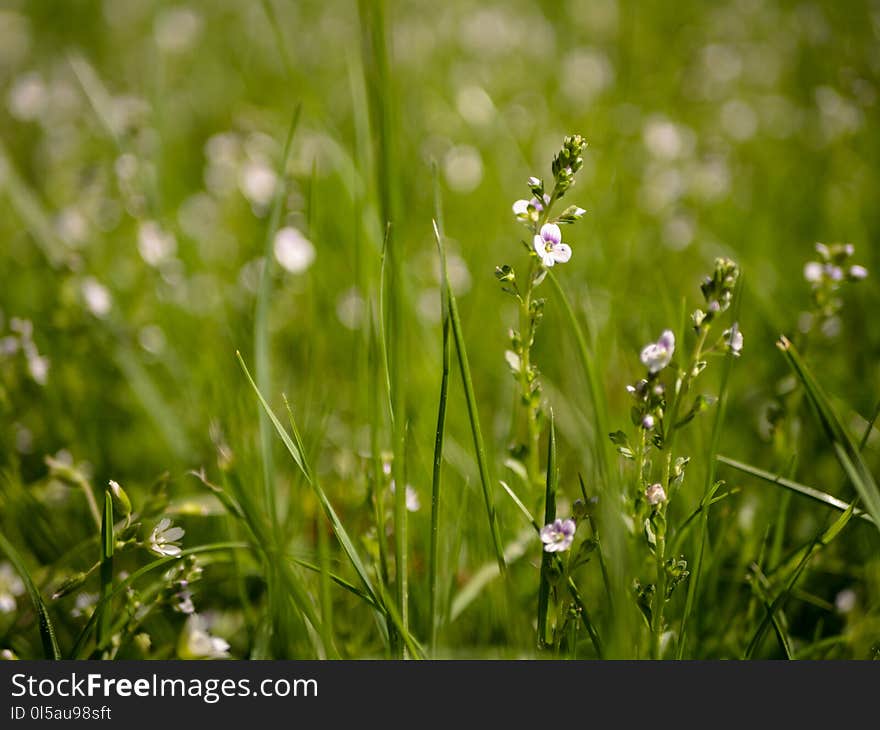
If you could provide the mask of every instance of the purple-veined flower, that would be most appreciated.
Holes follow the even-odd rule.
[[[540,537],[544,545],[545,552],[563,552],[569,550],[572,544],[576,528],[576,524],[574,520],[570,519],[557,519],[552,523],[548,524],[543,527],[540,532]]]
[[[530,221],[537,222],[538,216],[550,202],[550,194],[544,194],[541,200],[534,196],[530,199],[521,199],[514,202],[512,206],[513,212],[517,219],[526,222]]]
[[[571,259],[571,248],[566,244],[562,242],[562,235],[559,226],[555,224],[549,223],[542,226],[540,234],[534,237],[534,248],[544,266],[550,268],[556,263],[565,263]]]
[[[647,366],[651,374],[656,374],[667,366],[671,362],[675,347],[675,340],[674,333],[670,330],[664,330],[658,340],[645,346],[641,352],[641,360],[643,364]]]
[[[731,328],[724,331],[723,336],[725,342],[734,357],[739,357],[743,347],[743,336],[741,331],[740,331],[738,323],[734,323]]]

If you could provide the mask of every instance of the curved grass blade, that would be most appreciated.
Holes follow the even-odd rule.
[[[563,305],[563,309],[571,331],[574,335],[578,357],[589,387],[593,408],[596,447],[595,451],[599,468],[599,475],[604,483],[611,472],[611,464],[608,440],[604,435],[609,433],[607,413],[607,405],[603,386],[599,378],[594,361],[587,343],[587,339],[580,322],[565,292],[554,273],[548,270],[548,278]]]
[[[842,512],[847,510],[849,506],[846,502],[835,497],[814,487],[790,480],[779,475],[722,455],[718,455],[715,460],[741,472],[784,488]],[[860,509],[854,509],[854,515],[872,523],[872,517]]]
[[[29,596],[37,613],[40,635],[45,659],[59,660],[62,658],[53,625],[46,606],[40,593],[33,581],[19,553],[8,539],[0,531],[0,550],[5,553],[24,583]]]
[[[810,402],[819,419],[827,438],[831,444],[837,458],[873,520],[875,526],[880,532],[880,490],[874,478],[862,457],[858,448],[834,410],[827,396],[791,342],[782,336],[777,344],[784,354],[790,366],[802,384]]]
[[[429,603],[428,620],[431,654],[435,654],[438,628],[438,601],[437,590],[439,566],[439,526],[441,501],[443,446],[447,408],[449,375],[451,359],[450,342],[450,319],[447,287],[441,287],[442,337],[441,378],[437,420],[432,469],[431,521],[430,526],[430,546],[428,560],[428,595]],[[442,238],[442,208],[436,162],[432,168],[434,188],[436,237]],[[446,270],[445,251],[441,249],[441,269]]]
[[[96,642],[99,646],[103,646],[109,639],[111,634],[112,606],[109,596],[112,591],[113,575],[113,561],[115,541],[113,517],[113,508],[110,490],[105,490],[103,515],[101,529],[100,593],[103,600],[97,624]]]
[[[523,514],[527,520],[538,533],[540,533],[541,526],[535,520],[527,508],[515,493],[510,486],[503,481],[499,481],[500,484]]]
[[[447,271],[444,266],[442,271],[443,285],[447,293],[451,327],[455,342],[458,364],[464,388],[466,401],[487,516],[497,563],[501,575],[506,572],[504,550],[497,521],[497,515],[492,492],[490,471],[481,429],[465,343],[456,301],[449,279]],[[445,251],[444,240],[434,222],[434,231],[442,263],[445,259]]]
[[[548,525],[556,520],[556,496],[558,488],[557,454],[554,417],[551,409],[550,414],[545,496],[544,524]],[[548,646],[547,637],[547,627],[549,603],[551,587],[550,582],[550,574],[555,554],[542,550],[538,596],[537,620],[538,642],[539,648],[544,648]]]

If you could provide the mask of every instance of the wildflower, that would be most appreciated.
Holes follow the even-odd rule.
[[[667,496],[664,489],[660,483],[656,483],[649,486],[645,491],[645,497],[650,505],[655,506],[667,500]]]
[[[172,557],[181,554],[181,548],[177,542],[185,533],[184,529],[176,526],[172,526],[171,520],[163,517],[153,530],[149,538],[149,550],[158,555],[164,557]]]
[[[185,659],[217,659],[229,657],[229,644],[224,639],[212,636],[208,631],[201,616],[192,613],[186,621],[178,643],[177,651],[180,658]]]
[[[76,595],[74,606],[70,612],[74,618],[91,616],[99,598],[98,594],[83,592]]]
[[[310,267],[315,258],[316,253],[313,245],[298,229],[291,227],[284,227],[277,232],[274,239],[274,254],[276,259],[283,268],[292,273],[302,273]]]
[[[646,430],[652,430],[655,424],[655,420],[653,416],[648,414],[643,417],[641,424],[642,428]]]
[[[548,524],[543,527],[540,532],[540,537],[544,545],[545,552],[563,552],[569,550],[572,544],[576,528],[576,524],[574,520],[570,519],[557,519],[552,523]]]
[[[406,484],[405,495],[406,509],[410,512],[415,512],[419,510],[421,506],[418,494],[412,486]],[[396,490],[396,485],[393,479],[390,483],[390,490],[393,495]]]
[[[564,263],[570,260],[571,256],[571,251],[570,247],[562,242],[560,228],[555,224],[546,224],[541,227],[540,234],[534,237],[534,248],[543,265],[548,268],[554,266],[555,262]]]
[[[112,298],[107,288],[93,277],[88,277],[82,281],[82,294],[87,307],[92,314],[99,318],[105,317],[110,311],[112,304]]]
[[[811,283],[817,283],[822,279],[823,273],[823,268],[821,264],[815,261],[811,261],[804,265],[804,278]]]
[[[862,266],[858,265],[854,265],[849,268],[848,275],[850,279],[856,280],[860,280],[864,279],[868,276],[868,272],[866,268]]]
[[[839,614],[844,614],[850,613],[855,608],[857,601],[857,594],[851,589],[847,588],[839,592],[835,598],[835,608]]]
[[[670,330],[664,330],[657,342],[651,343],[644,347],[641,353],[641,360],[643,364],[647,366],[649,371],[652,375],[658,373],[670,363],[675,349],[675,340],[674,333]]]
[[[24,593],[25,587],[21,579],[8,562],[0,563],[0,613],[10,613],[14,611],[16,607],[16,598]]]
[[[739,328],[738,323],[734,323],[731,328],[724,331],[723,336],[726,345],[732,353],[734,357],[739,357],[741,353],[743,345],[743,336]]]
[[[513,212],[517,219],[524,221],[537,221],[538,214],[543,212],[545,206],[549,204],[551,199],[549,194],[543,194],[540,199],[534,196],[528,200],[522,199],[515,201],[512,207]]]
[[[160,225],[153,221],[144,221],[138,227],[138,250],[144,262],[153,267],[157,267],[173,257],[177,249],[177,241],[173,234],[162,229]]]

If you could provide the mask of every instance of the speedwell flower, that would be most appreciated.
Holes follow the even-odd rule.
[[[548,524],[543,527],[540,532],[540,536],[546,552],[563,552],[568,550],[572,544],[576,527],[575,521],[571,519],[557,519],[552,523]]]
[[[655,374],[665,368],[671,362],[675,347],[675,340],[674,333],[670,330],[665,330],[657,341],[644,347],[641,353],[641,360],[648,368],[650,373]]]
[[[667,498],[665,491],[660,483],[656,483],[649,486],[645,491],[645,497],[650,505],[655,506],[662,502],[666,502]]]
[[[730,329],[724,331],[723,336],[726,345],[729,349],[734,357],[739,357],[742,351],[743,345],[743,336],[741,331],[740,331],[738,323],[734,323]]]
[[[549,223],[542,226],[540,233],[534,237],[534,248],[544,266],[550,268],[557,262],[564,263],[571,259],[571,248],[566,244],[562,242],[562,235],[559,226],[555,224]]]
[[[153,530],[149,538],[148,545],[148,549],[152,552],[162,557],[173,557],[181,554],[181,547],[177,542],[182,538],[185,533],[183,528],[176,526],[172,526],[171,520],[163,517]]]

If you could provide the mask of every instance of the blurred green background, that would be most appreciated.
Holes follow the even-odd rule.
[[[0,4],[0,402],[1,524],[47,589],[66,571],[57,563],[94,530],[80,496],[47,477],[45,454],[80,465],[96,486],[117,479],[138,501],[165,471],[172,500],[187,528],[186,544],[225,538],[231,528],[189,470],[203,467],[214,482],[222,470],[260,490],[259,411],[233,353],[253,364],[254,315],[270,208],[287,130],[296,105],[302,104],[281,224],[294,230],[276,242],[269,318],[274,406],[286,392],[329,493],[353,535],[367,535],[368,412],[375,388],[366,369],[369,311],[379,276],[382,241],[357,4],[350,0],[257,3],[228,0],[193,2],[5,0]],[[741,321],[746,347],[733,372],[721,452],[851,500],[852,492],[805,406],[794,445],[773,440],[767,411],[792,383],[774,342],[781,333],[796,336],[811,298],[802,270],[817,241],[853,243],[870,279],[844,289],[842,313],[805,350],[810,364],[855,434],[860,435],[876,404],[880,372],[877,286],[880,173],[880,3],[869,2],[581,0],[534,2],[387,2],[398,212],[393,233],[405,250],[409,479],[423,506],[410,517],[414,624],[420,621],[441,344],[439,270],[433,235],[432,161],[438,164],[450,250],[450,275],[459,300],[483,425],[500,477],[515,398],[503,354],[516,313],[493,279],[495,265],[523,262],[522,230],[510,213],[529,175],[545,176],[563,135],[578,132],[590,141],[584,167],[569,197],[589,212],[582,223],[564,230],[574,258],[555,272],[582,317],[593,325],[613,428],[626,427],[630,402],[624,386],[640,376],[638,350],[699,303],[699,281],[716,256],[730,256],[744,269]],[[735,656],[748,569],[776,524],[783,553],[806,542],[829,515],[825,509],[723,468],[719,475],[741,489],[713,513],[714,575],[701,615],[697,656]],[[880,634],[880,563],[875,529],[861,523],[813,563],[789,609],[793,634],[805,641],[840,636],[827,655],[868,657]],[[558,302],[550,294],[535,350],[547,397],[557,417],[563,492],[577,498],[577,473],[593,480],[591,404]],[[442,517],[459,528],[444,534],[444,581],[459,587],[491,556],[458,376],[452,386],[447,447],[449,503]],[[487,656],[528,653],[537,546],[533,542],[516,580],[522,615],[504,591],[488,592],[446,627],[444,643],[460,654]],[[314,555],[316,505],[278,447],[276,485],[296,554]],[[335,623],[350,656],[379,653],[363,608],[341,594]],[[228,570],[207,568],[196,600],[201,609],[239,616],[239,595]],[[38,650],[25,595],[17,612],[0,615],[0,638],[24,655]],[[235,654],[246,657],[253,640],[246,615],[227,632]],[[525,523],[499,491],[504,539],[514,539]],[[154,649],[174,642],[174,618],[151,627]],[[62,634],[74,636],[78,620],[62,602]],[[701,491],[702,463],[685,491],[696,501]],[[876,467],[879,436],[874,430],[864,453]],[[249,599],[259,606],[262,586],[254,575]],[[708,435],[693,436],[695,458]]]

